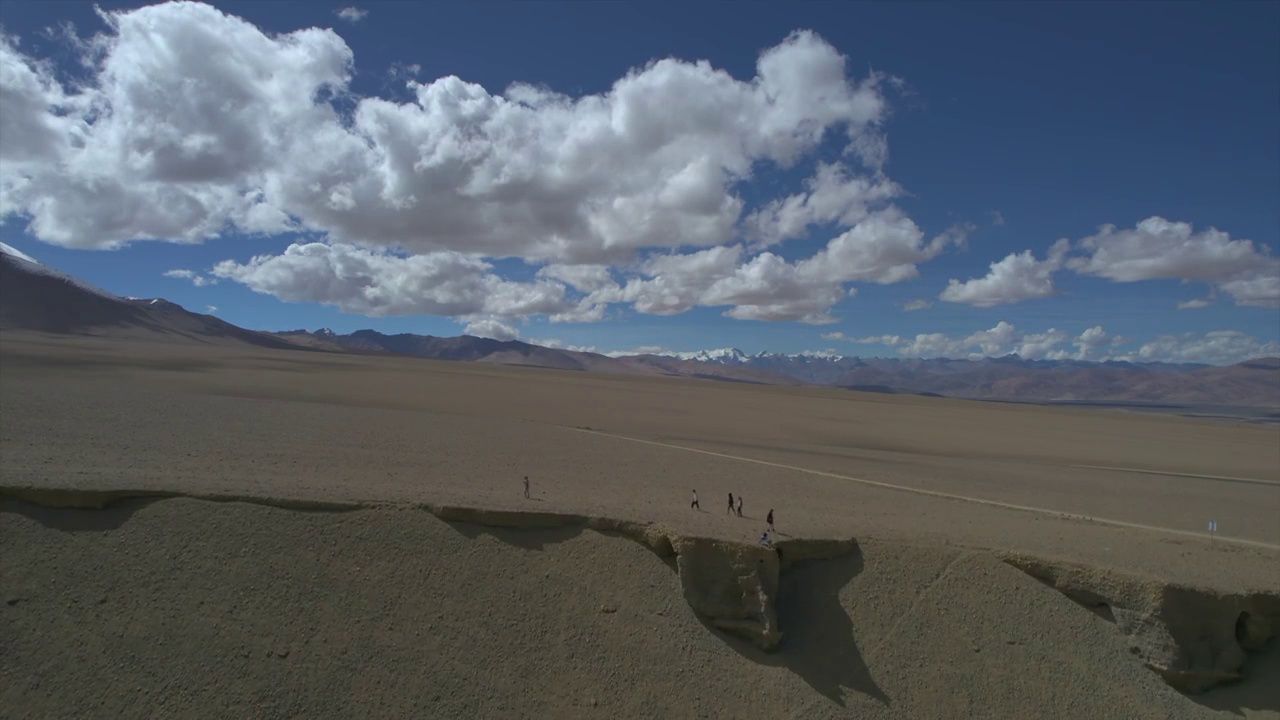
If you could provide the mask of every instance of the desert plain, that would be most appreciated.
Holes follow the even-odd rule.
[[[187,342],[79,337],[5,331],[0,346],[0,717],[382,717],[1073,718],[1280,717],[1280,441],[1280,427],[1082,408],[1044,407],[675,378],[657,378]],[[779,637],[769,648],[726,626],[762,618]],[[720,617],[707,608],[746,599],[768,612]],[[773,509],[781,558],[756,543]],[[744,498],[743,518],[726,512],[728,493]]]

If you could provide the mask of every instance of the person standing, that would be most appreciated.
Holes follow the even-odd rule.
[[[728,495],[728,513],[733,514],[735,506],[734,497],[731,491]]]
[[[694,488],[692,501],[690,507],[694,509],[700,509],[700,507],[696,490]]]
[[[742,518],[743,506],[743,497],[740,493],[737,499],[737,516]]]
[[[769,509],[767,516],[767,522],[768,530],[771,532],[775,531],[774,522],[774,513],[773,509]]]
[[[524,496],[526,499],[530,498],[530,482],[528,476],[524,476],[523,483],[524,492]]]

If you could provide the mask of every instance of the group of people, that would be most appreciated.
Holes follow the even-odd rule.
[[[770,508],[766,518],[767,528],[760,538],[760,545],[771,545],[771,533],[775,532],[774,521],[774,511]],[[743,497],[740,493],[736,499],[732,493],[728,493],[728,512],[743,518]],[[525,498],[531,498],[529,476],[523,476],[523,493]],[[690,508],[701,510],[696,489],[694,489]]]
[[[729,514],[735,514],[739,517],[743,517],[743,507],[744,499],[740,493],[736,499],[731,491],[728,495],[728,503],[727,510]],[[775,532],[774,521],[774,509],[769,509],[766,519],[767,527],[759,542],[766,545],[771,544],[770,534]],[[691,509],[701,509],[696,489],[694,489],[691,505]]]

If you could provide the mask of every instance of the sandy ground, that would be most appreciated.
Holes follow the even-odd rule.
[[[1280,429],[1085,409],[1046,408],[671,379],[646,379],[402,359],[40,337],[0,334],[0,479],[5,485],[172,490],[387,503],[430,502],[591,514],[658,522],[684,532],[751,540],[773,507],[781,532],[797,536],[860,538],[860,556],[791,573],[785,581],[813,588],[779,604],[789,639],[782,655],[764,656],[700,624],[680,598],[676,576],[658,557],[630,541],[586,532],[539,542],[451,526],[419,511],[389,508],[336,515],[175,499],[103,512],[39,510],[9,503],[0,514],[1,628],[0,715],[337,716],[418,712],[441,717],[889,717],[1193,717],[1225,708],[1235,716],[1280,710],[1280,699],[1228,687],[1189,701],[1133,661],[1113,627],[984,551],[1018,550],[1223,590],[1280,588]],[[728,492],[745,496],[745,519],[725,515]],[[1005,505],[1086,515],[1116,523],[1075,519]],[[1211,518],[1218,522],[1219,540],[1197,537]],[[534,499],[521,498],[521,476],[533,481]],[[688,508],[696,487],[703,512]]]
[[[0,714],[10,717],[278,717],[837,718],[1216,717],[1215,706],[1232,703],[1214,691],[1191,702],[1134,662],[1113,626],[1020,572],[978,552],[868,542],[856,556],[803,568],[789,575],[779,605],[790,638],[779,653],[767,655],[703,626],[682,600],[676,574],[657,556],[632,541],[587,531],[483,531],[409,510],[314,513],[180,499],[103,511],[23,509],[6,515],[6,541],[21,550],[0,557],[8,597],[0,613],[8,640],[0,668]]]

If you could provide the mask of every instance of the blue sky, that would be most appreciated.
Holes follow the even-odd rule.
[[[994,354],[1228,361],[1280,350],[1280,3],[736,3],[360,3],[357,13],[314,1],[144,7],[131,3],[57,3],[10,1],[1,7],[9,143],[0,138],[0,241],[123,296],[164,297],[250,328],[361,328],[453,336],[464,331],[601,349],[738,347],[749,352],[823,349],[866,355]],[[780,202],[808,194],[809,208],[787,216]],[[186,269],[205,281],[163,275]],[[514,82],[543,89],[508,92]]]

